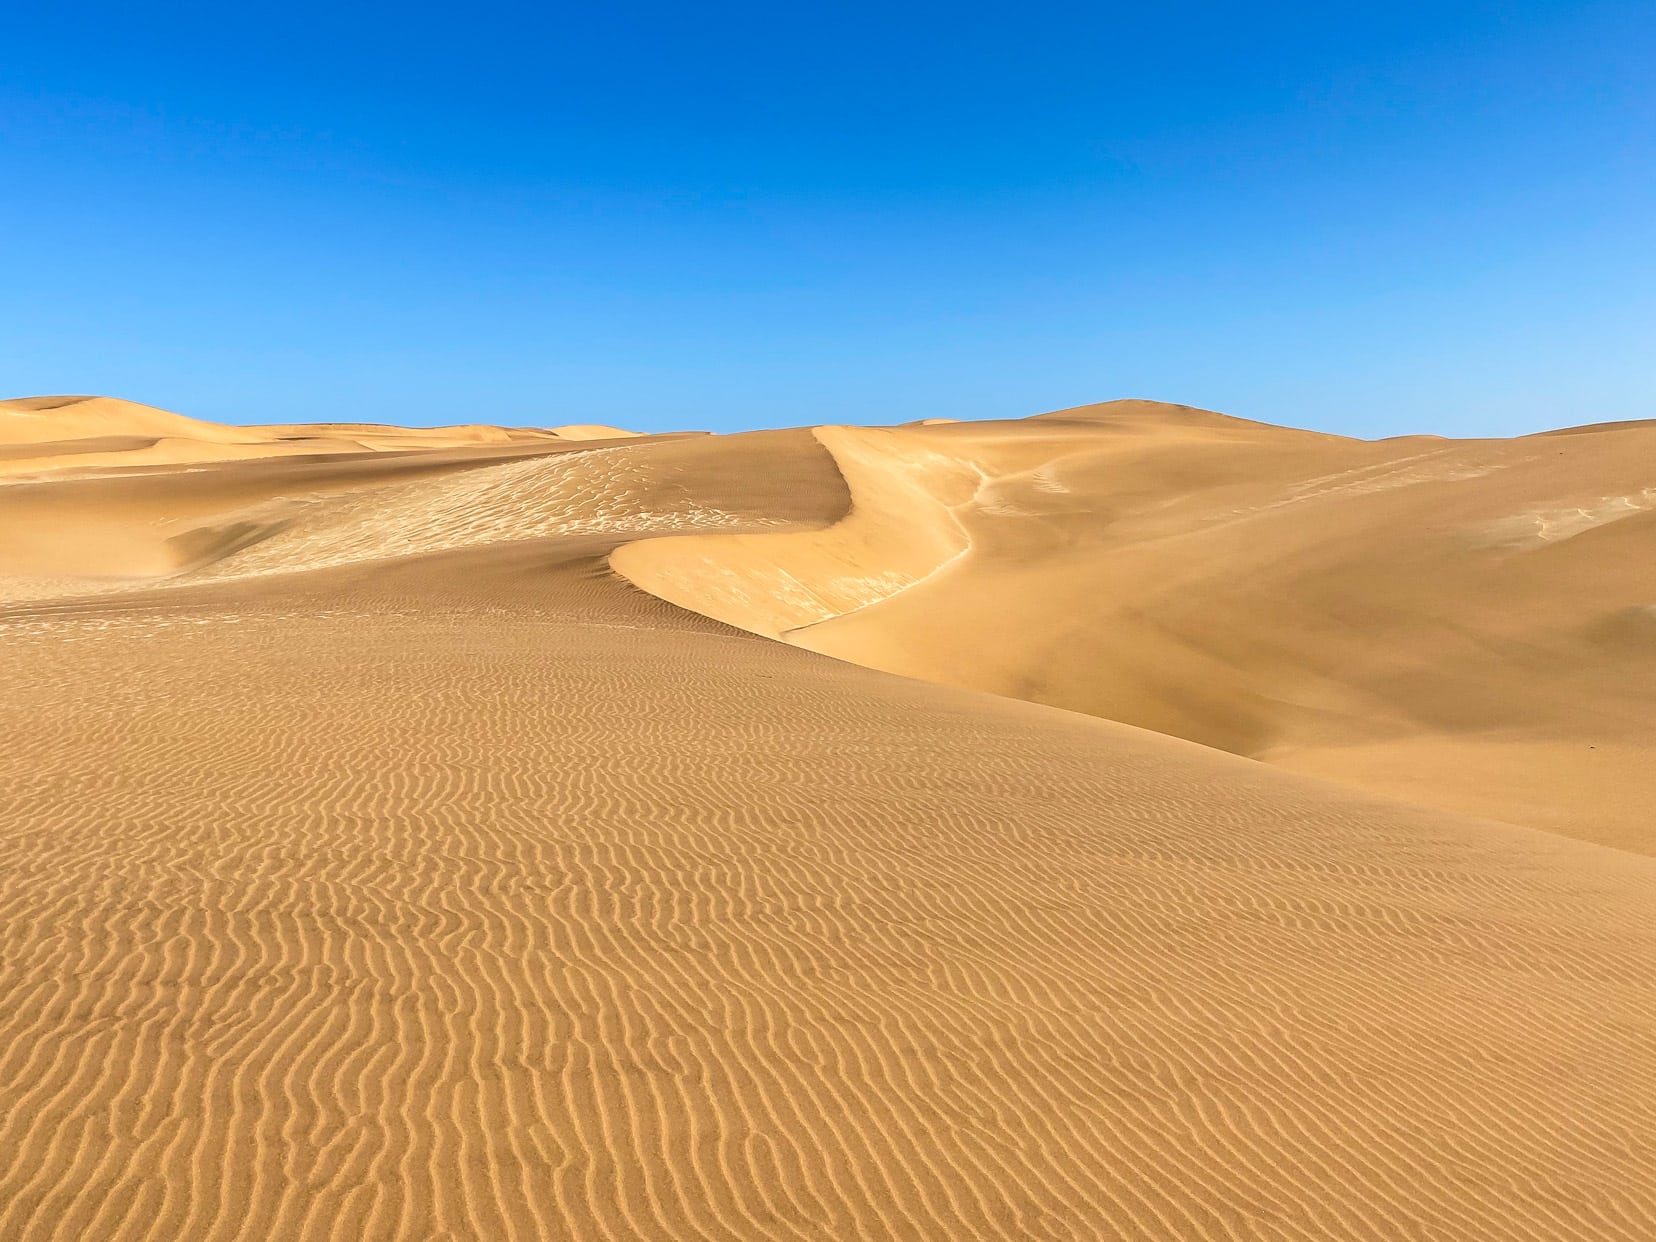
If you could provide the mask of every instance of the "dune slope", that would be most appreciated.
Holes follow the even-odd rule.
[[[891,675],[801,648],[796,638],[900,607],[1004,557],[1008,608],[1036,589],[1013,572],[1041,558],[996,531],[1014,507],[1096,486],[1122,526],[1188,519],[1131,491],[1222,480],[1332,451],[1318,438],[1261,447],[1252,461],[1133,457],[1161,432],[1046,419],[1013,448],[977,446],[967,424],[880,433],[826,431],[225,462],[179,474],[72,476],[0,487],[0,531],[81,511],[99,537],[210,532],[280,511],[259,537],[209,546],[189,563],[29,576],[0,567],[0,728],[0,1237],[24,1239],[1394,1239],[1646,1240],[1656,1227],[1656,858],[1380,798],[1090,715]],[[710,599],[795,640],[777,643],[640,590],[610,566],[678,565],[703,555]],[[1246,424],[1178,433],[1227,437],[1231,456],[1271,433]],[[1055,517],[1034,522],[1054,557],[1079,543]],[[1105,489],[1133,460],[1164,472]],[[804,584],[795,597],[774,589],[779,564]],[[892,576],[859,578],[876,556]]]
[[[615,556],[617,570],[663,598],[751,630],[876,668],[1082,711],[1440,806],[1656,853],[1656,784],[1642,768],[1656,741],[1656,433],[1656,423],[1503,441],[1352,441],[1142,402],[1120,402],[1016,423],[819,430],[855,497],[849,516],[826,530],[752,537],[713,534],[633,545]]]

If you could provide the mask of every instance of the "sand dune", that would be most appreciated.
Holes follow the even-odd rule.
[[[0,968],[0,1229],[3,1239],[1498,1239],[1646,1240],[1656,1229],[1656,858],[1561,835],[1625,836],[1613,810],[1648,798],[1649,510],[1641,507],[1648,425],[1507,442],[1349,441],[1139,402],[1010,423],[585,440],[449,429],[431,445],[53,474],[0,486]],[[1511,823],[1441,809],[1498,778]],[[1604,770],[1572,766],[1567,750],[1591,728]],[[1403,796],[1404,802],[1283,770],[1298,765]],[[1568,793],[1582,812],[1532,829]]]
[[[616,569],[663,598],[753,631],[884,670],[1083,711],[1440,805],[1656,853],[1651,782],[1616,779],[1636,769],[1608,758],[1656,747],[1656,474],[1656,423],[1495,442],[1414,438],[1369,443],[1267,426],[1185,408],[1126,401],[1017,423],[818,431],[852,487],[850,515],[826,530],[759,538],[715,536],[634,545],[616,554]],[[1454,762],[1416,762],[1436,746]]]
[[[0,400],[0,443],[9,447],[112,437],[171,438],[224,444],[253,443],[260,437],[246,429],[200,421],[134,402],[95,396],[47,396]]]
[[[330,456],[369,452],[397,452],[631,438],[635,433],[597,424],[573,424],[545,429],[472,424],[411,428],[365,423],[334,422],[234,427],[195,420],[152,407],[111,398],[58,396],[0,400],[0,476],[57,474],[70,470],[86,472],[287,456]]]

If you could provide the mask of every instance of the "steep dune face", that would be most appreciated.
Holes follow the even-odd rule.
[[[641,541],[616,550],[611,564],[634,583],[671,602],[770,638],[866,607],[906,590],[941,570],[966,551],[970,540],[955,510],[970,504],[982,477],[970,463],[948,454],[932,452],[894,430],[831,427],[815,429],[815,438],[831,452],[848,489],[849,507],[831,527],[795,533],[721,534],[706,537]]]
[[[1417,438],[1371,444],[1282,429],[1185,408],[1125,401],[1018,423],[819,431],[851,483],[852,512],[830,530],[733,541],[716,536],[633,546],[617,554],[615,567],[646,590],[745,628],[876,668],[1075,709],[1454,808],[1656,851],[1652,782],[1634,777],[1640,752],[1656,743],[1656,643],[1650,642],[1656,539],[1656,425],[1486,443]],[[1422,761],[1438,745],[1445,762]]]
[[[1246,744],[1400,720],[1414,731],[1368,748],[1483,737],[1442,723],[1449,709],[1561,726],[1594,695],[1605,718],[1633,708],[1645,631],[1605,567],[1630,564],[1649,532],[1641,515],[1588,497],[1631,495],[1630,428],[1579,438],[1611,447],[1555,463],[1562,437],[1507,445],[1361,444],[1192,413],[1141,408],[1027,422],[568,443],[479,435],[469,444],[53,477],[0,491],[0,1019],[0,1238],[42,1240],[647,1239],[1484,1239],[1648,1242],[1656,1216],[1656,858],[1376,797],[1094,716],[902,678],[801,648],[868,623],[857,658],[976,662],[956,679],[1026,678],[1224,729]],[[86,559],[184,538],[178,558],[100,575],[37,542],[33,577],[7,568],[5,539],[68,527],[79,513]],[[1453,636],[1476,624],[1484,660],[1429,694],[1421,667],[1455,675]],[[1521,528],[1514,516],[1569,510],[1608,519]],[[1425,598],[1446,601],[1442,630],[1421,630]]]

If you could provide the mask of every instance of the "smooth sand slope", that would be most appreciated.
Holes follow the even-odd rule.
[[[663,540],[622,549],[614,564],[635,583],[681,605],[810,649],[926,680],[980,689],[1112,718],[1406,798],[1656,853],[1656,422],[1495,441],[1448,441],[1427,436],[1370,443],[1251,423],[1185,407],[1119,401],[1015,423],[816,429],[846,478],[854,501],[845,519],[821,531]]]
[[[844,627],[1005,558],[1004,604],[1026,608],[1019,565],[1058,555],[1080,520],[1040,518],[1052,551],[1023,553],[993,536],[1027,490],[1073,503],[1085,482],[1118,527],[1179,521],[1203,477],[1193,464],[1131,484],[1104,439],[1141,433],[1034,421],[1024,450],[1008,429],[962,426],[357,452],[60,475],[0,486],[0,642],[0,1238],[37,1239],[1650,1239],[1656,1219],[1656,859],[1502,823],[1401,804],[1077,712],[900,678],[740,630],[643,592],[609,567],[693,585],[686,557],[703,557],[708,603],[779,631]],[[81,514],[81,564],[42,563],[40,530]],[[1099,460],[1050,468],[1052,442],[1092,442]],[[974,433],[996,443],[1002,475],[964,451]],[[1309,437],[1255,463],[1334,451]],[[871,512],[909,525],[894,541]]]

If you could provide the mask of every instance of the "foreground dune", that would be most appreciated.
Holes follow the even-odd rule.
[[[1404,669],[1464,654],[1415,635],[1428,591],[1455,627],[1519,611],[1464,684],[1492,686],[1502,657],[1521,672],[1512,744],[1536,770],[1596,702],[1637,755],[1639,622],[1597,576],[1643,528],[1638,509],[1535,545],[1496,508],[1542,494],[1535,463],[1470,471],[1502,446],[1365,445],[1149,408],[996,427],[968,424],[570,442],[549,437],[49,475],[0,487],[1,614],[0,913],[0,1237],[25,1239],[696,1238],[1649,1239],[1656,1216],[1656,859],[1521,826],[1393,801],[1096,716],[1122,702],[1236,750],[1320,754],[1480,740],[1428,714]],[[1035,698],[1090,694],[1082,714],[826,659],[841,629],[856,660]],[[1452,470],[1471,488],[1510,468],[1510,490],[1427,504]],[[1571,465],[1607,495],[1622,481],[1608,452]],[[1407,581],[1453,553],[1485,578]],[[1290,615],[1315,679],[1287,677]],[[1387,521],[1434,533],[1372,550]],[[1545,624],[1559,631],[1550,666],[1524,644]],[[1308,510],[1296,544],[1270,507]],[[1225,551],[1253,588],[1221,592]],[[1538,614],[1548,573],[1574,596]],[[1420,486],[1415,506],[1368,500]]]

